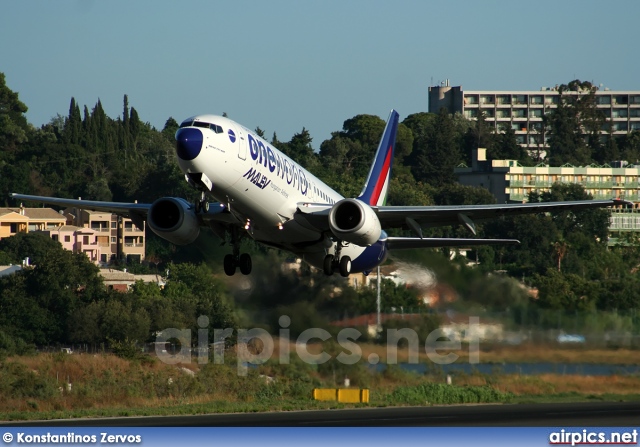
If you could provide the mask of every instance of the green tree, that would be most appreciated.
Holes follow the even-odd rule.
[[[556,226],[564,235],[567,240],[571,241],[571,236],[577,233],[582,233],[587,235],[595,242],[605,244],[608,237],[609,218],[610,214],[609,210],[605,209],[590,209],[592,210],[572,211],[566,211],[554,213],[552,218]],[[560,201],[565,201],[588,200],[592,198],[586,191],[582,185],[577,184],[555,183],[548,192],[543,192],[540,196],[543,202]]]
[[[369,152],[370,159],[374,154],[386,123],[380,117],[373,115],[368,115],[362,114],[346,120],[343,125],[342,135],[346,137],[355,140],[360,141],[364,149]]]
[[[465,134],[463,140],[465,156],[467,162],[471,163],[473,150],[480,148],[487,148],[490,156],[492,153],[491,149],[494,145],[494,133],[495,129],[486,120],[486,115],[481,109],[477,119],[472,121],[471,125]]]
[[[115,300],[113,299],[106,302],[101,319],[101,332],[106,339],[118,341],[130,340],[145,341],[151,336],[150,330],[151,320],[147,312],[144,308],[134,308],[130,301]]]
[[[98,275],[98,268],[83,254],[75,254],[63,249],[60,244],[41,234],[35,233],[20,233],[10,238],[6,238],[0,241],[0,249],[10,254],[13,259],[23,259],[28,256],[33,267],[24,269],[21,273],[14,275],[0,287],[0,296],[9,301],[3,301],[0,305],[6,309],[7,324],[20,327],[25,332],[21,337],[27,341],[43,344],[67,342],[68,336],[69,318],[77,308],[93,300],[101,298],[106,293],[101,279]],[[16,306],[13,300],[23,300],[20,306]],[[27,332],[32,333],[28,338]]]
[[[532,164],[532,161],[526,150],[521,145],[517,143],[515,131],[511,127],[507,127],[504,131],[496,134],[494,138],[493,143],[488,149],[488,159],[493,160],[516,160],[521,164],[527,166]]]
[[[445,184],[436,190],[434,197],[435,203],[438,205],[469,205],[488,204],[495,203],[495,198],[486,188],[469,186],[456,183],[452,183],[450,184]]]
[[[620,156],[622,160],[626,160],[633,164],[640,164],[640,130],[634,130],[619,139],[620,144],[616,143],[619,147]],[[613,137],[614,136],[610,134],[609,139],[614,139],[614,141],[618,141],[618,139]]]
[[[72,311],[71,316],[68,323],[69,339],[72,343],[82,343],[97,344],[105,341],[105,334],[102,332],[101,323],[105,308],[105,300],[91,302],[83,306],[80,306]]]
[[[534,283],[539,290],[538,306],[545,308],[573,311],[578,310],[588,310],[593,308],[594,300],[593,296],[596,292],[589,282],[578,275],[572,274],[568,274],[564,275],[556,269],[550,267],[544,275],[536,275],[534,278]]]
[[[20,145],[28,140],[29,127],[25,115],[28,109],[26,105],[19,100],[18,93],[14,92],[7,87],[4,73],[0,72],[0,154],[4,155],[0,160],[9,161],[5,158],[6,154],[14,152],[18,149]]]
[[[198,266],[189,263],[168,265],[169,275],[163,293],[166,297],[175,300],[184,313],[191,318],[190,325],[195,328],[197,319],[201,314],[209,317],[209,326],[215,328],[235,327],[236,323],[235,311],[229,300],[224,284],[219,279],[214,277],[204,264]]]
[[[401,123],[411,130],[414,140],[415,145],[416,140],[426,138],[434,125],[437,115],[433,113],[422,112],[409,115]]]
[[[311,145],[312,139],[307,129],[303,128],[301,132],[295,134],[288,143],[280,144],[279,149],[283,151],[284,153],[307,169],[310,169],[316,165],[316,156]]]
[[[133,146],[132,141],[132,133],[130,115],[128,101],[128,97],[125,93],[123,100],[123,111],[122,128],[120,133],[122,137],[120,144],[122,148],[130,148]]]
[[[80,109],[74,98],[72,97],[70,102],[69,113],[66,121],[63,136],[64,134],[64,142],[68,144],[80,144],[81,140],[82,124]]]
[[[549,151],[548,160],[552,166],[560,166],[566,163],[570,163],[574,165],[589,165],[594,158],[602,162],[602,153],[600,145],[600,131],[605,121],[603,113],[596,108],[595,90],[589,82],[582,82],[575,80],[559,86],[559,102],[556,108],[545,114],[543,121],[549,137]]]
[[[257,128],[256,126],[255,132],[258,136],[264,139],[265,139],[265,131],[258,126]]]
[[[453,170],[461,161],[461,156],[453,119],[446,109],[441,109],[437,116],[433,125],[423,138],[416,138],[413,151],[408,160],[413,174],[416,180],[437,187],[447,183],[454,183],[455,179]]]
[[[369,115],[358,115],[345,121],[341,132],[334,132],[331,139],[322,143],[319,152],[321,164],[326,168],[329,175],[338,173],[340,176],[349,175],[353,181],[359,182],[361,188],[377,149],[378,143],[385,127],[385,122],[377,116]]]
[[[173,117],[169,117],[165,123],[164,127],[161,132],[164,137],[171,143],[173,144],[175,140],[175,134],[179,127],[178,123]]]

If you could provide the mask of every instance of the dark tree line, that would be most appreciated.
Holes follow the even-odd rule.
[[[80,343],[94,344],[129,341],[145,342],[154,340],[154,334],[168,328],[190,328],[197,334],[197,317],[207,316],[211,328],[237,327],[237,318],[232,299],[225,285],[213,276],[205,265],[198,266],[188,263],[167,265],[166,285],[161,289],[157,284],[137,282],[128,293],[116,292],[105,287],[96,267],[84,254],[75,254],[62,248],[60,244],[46,236],[36,233],[20,233],[16,236],[0,240],[0,261],[18,264],[28,255],[32,267],[26,267],[19,273],[0,277],[0,353],[4,350],[10,351],[11,344],[22,346],[26,344],[45,345]],[[210,331],[212,342],[214,331]]]

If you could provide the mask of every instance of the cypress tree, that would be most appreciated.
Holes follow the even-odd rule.
[[[137,112],[135,108],[131,107],[130,128],[131,148],[135,149],[137,145],[137,141],[142,127],[142,124],[140,120]]]
[[[70,102],[69,113],[67,120],[65,124],[64,135],[64,139],[66,143],[71,144],[80,144],[80,135],[82,123],[81,118],[80,110],[78,105],[73,97],[72,97]]]
[[[88,146],[93,144],[93,141],[91,141],[91,116],[88,108],[85,104],[84,109],[84,115],[82,124],[83,136],[82,146],[86,149]]]
[[[123,116],[121,136],[122,136],[121,147],[127,149],[132,146],[131,129],[131,124],[129,112],[128,97],[125,93],[123,101]]]

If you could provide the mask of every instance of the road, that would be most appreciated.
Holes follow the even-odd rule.
[[[529,426],[638,426],[640,422],[640,402],[591,403],[479,405],[466,405],[419,407],[392,407],[259,413],[210,414],[186,416],[136,417],[85,419],[0,423],[6,426],[51,426],[148,427],[206,427],[210,426],[247,427],[309,426],[313,427],[350,426],[360,427],[371,426]]]

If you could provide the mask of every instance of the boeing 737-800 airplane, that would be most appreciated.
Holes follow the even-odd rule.
[[[337,271],[344,277],[353,272],[368,272],[384,262],[389,250],[412,248],[519,243],[510,239],[444,238],[425,238],[421,228],[462,224],[475,235],[475,222],[506,215],[604,207],[625,203],[618,199],[562,202],[457,206],[385,206],[388,189],[399,117],[396,111],[392,109],[363,190],[357,198],[345,198],[248,129],[225,117],[210,115],[199,115],[184,120],[176,134],[176,148],[179,165],[190,185],[201,192],[200,199],[193,203],[178,197],[163,197],[150,204],[77,200],[17,194],[10,194],[15,199],[115,213],[129,217],[142,229],[144,220],[155,234],[175,244],[189,244],[196,240],[202,226],[209,226],[223,241],[229,234],[233,253],[224,258],[224,270],[227,275],[233,275],[238,267],[243,274],[249,274],[252,268],[251,259],[247,253],[240,254],[240,238],[248,237],[269,246],[289,251],[330,275]],[[388,228],[407,228],[414,233],[416,237],[390,237],[384,232]]]

